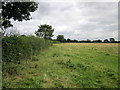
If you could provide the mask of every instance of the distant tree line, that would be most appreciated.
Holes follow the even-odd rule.
[[[77,40],[73,40],[68,38],[69,39],[65,39],[64,36],[65,35],[58,35],[56,40],[55,38],[54,41],[58,41],[64,43],[120,43],[120,41],[117,41],[113,38],[106,39],[102,41],[103,40],[88,40],[90,39],[84,40],[79,40],[81,41]]]

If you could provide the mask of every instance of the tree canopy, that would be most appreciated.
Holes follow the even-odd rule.
[[[114,38],[110,38],[110,42],[114,43],[115,41],[115,39]]]
[[[58,35],[57,37],[57,41],[63,42],[65,39],[64,40],[64,35]]]
[[[109,41],[110,40],[106,39],[102,42],[108,43]]]
[[[30,20],[31,19],[30,15],[31,16],[30,12],[34,12],[38,7],[38,3],[34,2],[2,2],[2,30],[7,28],[13,26],[10,21],[10,19],[12,19],[16,21],[17,19],[17,21]]]
[[[53,38],[53,34],[54,30],[51,25],[43,24],[44,25],[40,25],[38,30],[36,31],[35,32],[36,35],[42,38],[47,39],[51,39],[52,36]]]

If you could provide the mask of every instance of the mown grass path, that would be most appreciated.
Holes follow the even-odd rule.
[[[23,62],[20,66],[21,68],[18,75],[11,76],[9,75],[5,76],[3,80],[3,85],[7,87],[11,87],[30,88],[113,88],[118,87],[118,44],[111,44],[113,43],[108,44],[104,43],[100,44],[94,43],[78,43],[80,44],[74,43],[67,43],[63,44],[55,44],[48,49],[41,53],[37,56],[35,56],[33,60],[37,60],[36,61],[32,61],[28,60],[29,61]]]

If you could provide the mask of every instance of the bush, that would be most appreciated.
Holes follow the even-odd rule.
[[[45,40],[38,37],[32,36],[24,36],[26,37],[18,36],[11,36],[9,37],[4,37],[2,41],[2,53],[3,57],[2,57],[4,62],[8,63],[12,62],[15,63],[20,64],[20,61],[23,60],[30,58],[32,56],[37,54],[43,50],[47,48],[49,48],[47,47],[51,45],[51,44],[49,40]]]
[[[30,59],[33,61],[37,61],[38,60],[35,56],[41,52],[45,49],[49,47],[51,44],[52,43],[48,40],[45,40],[38,37],[32,36],[12,36],[8,37],[4,37],[2,41],[2,57],[3,55],[2,60],[3,58],[2,62],[3,60],[2,64],[3,68],[2,67],[3,73],[4,74],[8,73],[10,75],[18,74],[20,69],[21,69],[21,66],[19,65],[21,61],[25,60]]]

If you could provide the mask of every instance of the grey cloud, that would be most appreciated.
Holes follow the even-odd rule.
[[[56,36],[60,34],[64,34],[65,38],[75,39],[79,40],[84,39],[103,39],[112,37],[117,39],[118,24],[117,21],[118,17],[117,6],[117,1],[116,3],[114,2],[78,2],[72,1],[74,2],[41,2],[40,1],[38,10],[31,14],[33,19],[29,21],[25,21],[20,23],[18,22],[14,22],[13,20],[14,26],[16,26],[20,32],[31,33],[32,33],[39,28],[37,27],[41,24],[48,24],[52,25],[55,30],[54,33],[55,36],[52,38],[56,38]]]

